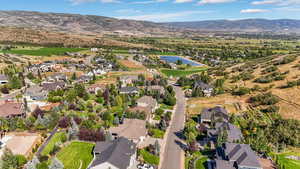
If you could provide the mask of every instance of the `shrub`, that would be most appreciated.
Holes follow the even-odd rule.
[[[254,96],[250,98],[250,102],[254,104],[255,105],[273,105],[279,102],[279,98],[271,93],[267,93],[265,94],[261,94]]]

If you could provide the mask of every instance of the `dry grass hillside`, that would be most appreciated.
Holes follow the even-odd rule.
[[[124,42],[118,41],[103,37],[102,35],[95,36],[91,36],[82,34],[72,34],[46,31],[23,28],[4,27],[0,27],[0,42],[4,43],[9,42],[7,43],[30,44],[42,45],[63,46],[85,47],[102,46],[116,46],[125,47],[148,48],[152,47],[148,45],[139,44],[135,44]]]

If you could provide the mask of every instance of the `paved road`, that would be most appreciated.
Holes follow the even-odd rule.
[[[180,145],[182,142],[175,134],[176,132],[180,132],[184,128],[185,118],[185,113],[186,101],[184,95],[184,93],[181,88],[174,86],[174,89],[176,93],[177,102],[174,115],[171,124],[169,131],[167,134],[166,143],[164,151],[162,155],[162,164],[160,165],[160,169],[184,169],[184,152]]]

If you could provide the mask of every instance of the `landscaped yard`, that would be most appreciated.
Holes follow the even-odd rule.
[[[207,68],[205,67],[199,67],[201,68],[197,67],[199,68],[193,68],[184,70],[180,70],[166,69],[161,69],[160,71],[167,76],[180,77],[189,75],[201,72],[207,70]]]
[[[64,168],[69,169],[79,169],[81,165],[81,169],[86,169],[92,160],[93,159],[92,150],[94,146],[95,145],[91,143],[81,142],[74,141],[65,147],[59,152],[58,151],[57,158],[64,164]]]
[[[8,51],[6,52],[8,53],[17,54],[26,55],[39,56],[43,56],[60,55],[64,55],[66,51],[67,52],[78,52],[86,49],[82,48],[40,48],[38,49],[16,49]]]
[[[159,157],[154,155],[150,153],[144,149],[141,149],[139,152],[139,153],[143,158],[146,163],[154,165],[158,165],[159,163]]]
[[[55,134],[51,139],[47,145],[41,153],[43,155],[49,155],[50,153],[53,149],[56,143],[61,142],[63,142],[64,139],[66,139],[66,136],[64,132],[59,132]]]
[[[200,157],[196,162],[195,167],[196,165],[196,169],[206,169],[206,167],[205,166],[207,165],[205,165],[207,160],[209,158],[205,157]]]
[[[152,129],[149,129],[149,133],[152,133],[153,134],[152,137],[157,138],[163,138],[165,133],[164,131],[154,128],[150,128]]]
[[[299,158],[300,154],[300,153],[292,152],[288,152],[286,153],[276,154],[277,160],[277,164],[278,162],[279,166],[285,169],[299,169],[300,167],[300,161],[298,160],[290,159],[286,157],[291,156],[298,156]]]

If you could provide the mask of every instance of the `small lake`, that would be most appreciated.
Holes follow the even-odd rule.
[[[160,59],[165,61],[168,62],[175,63],[179,60],[181,60],[183,64],[188,64],[192,66],[203,66],[203,64],[198,63],[189,59],[183,58],[184,57],[174,56],[160,56]]]

